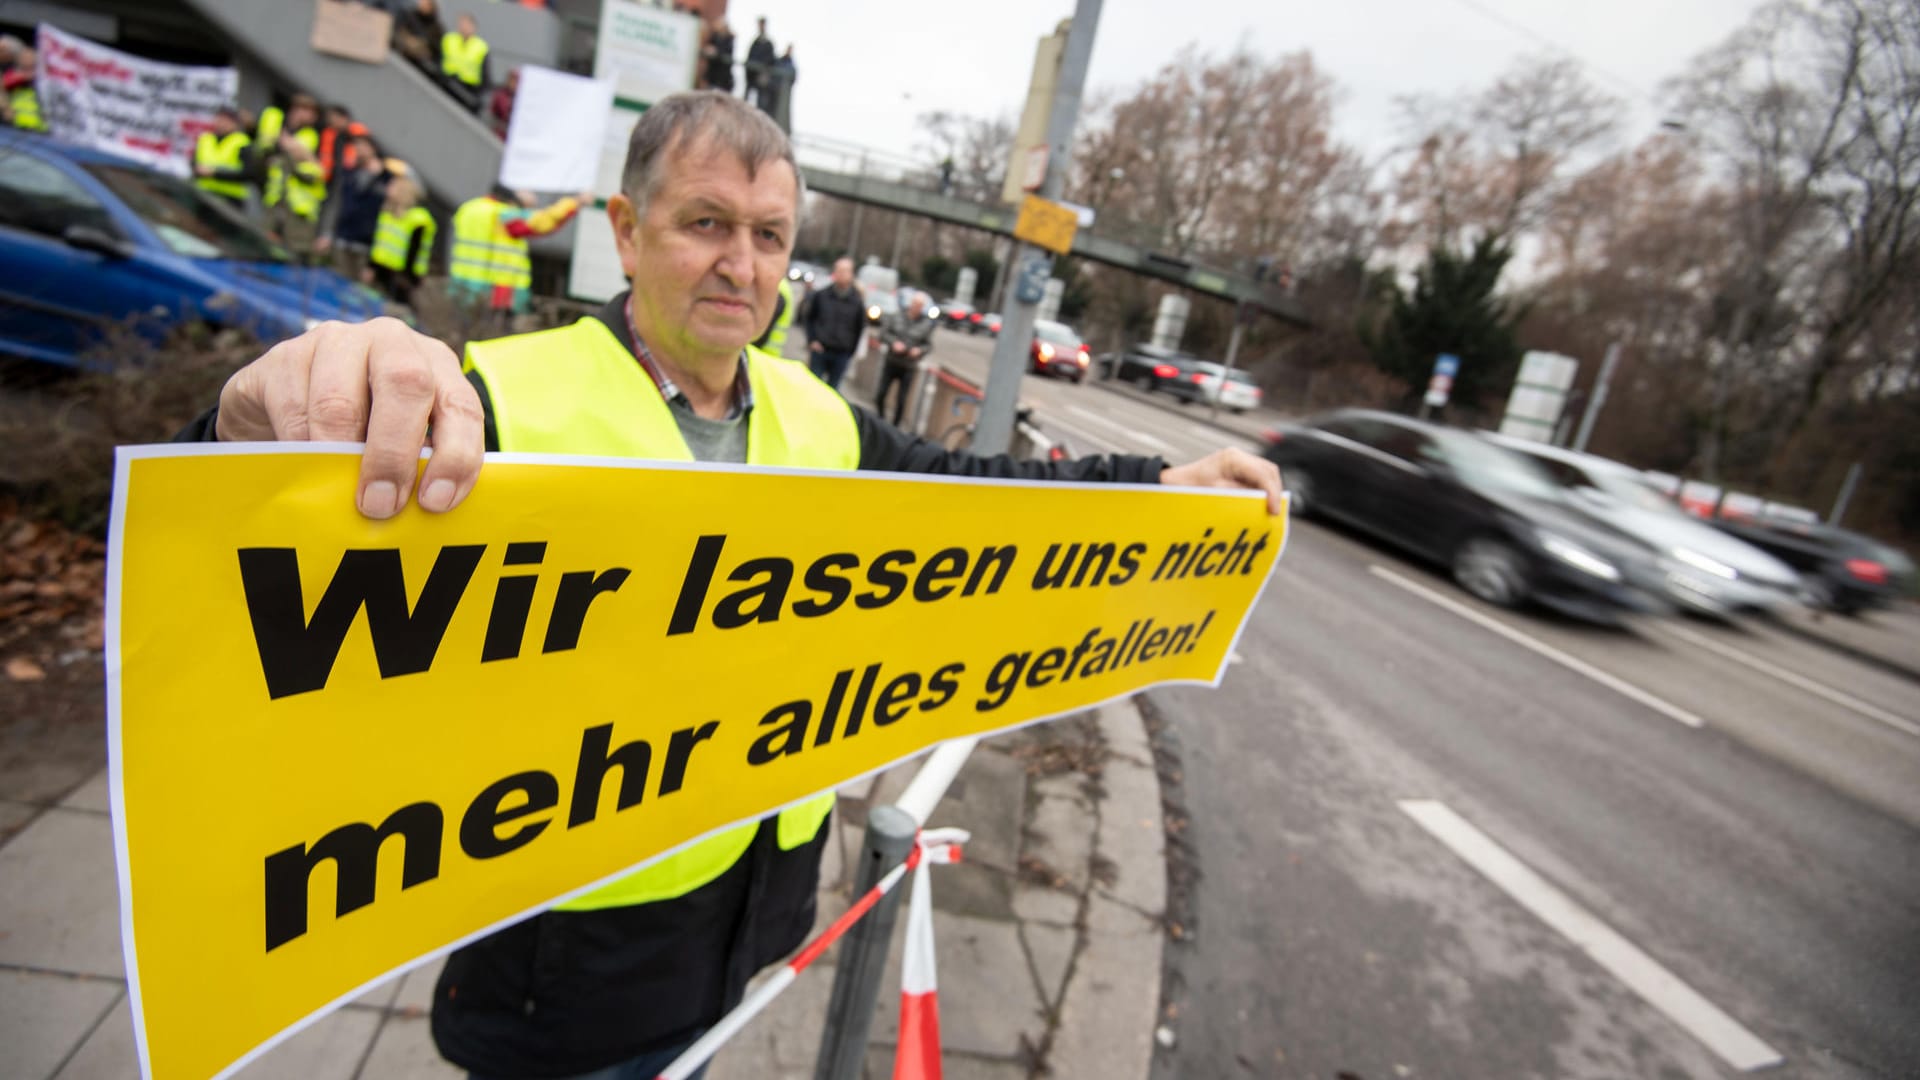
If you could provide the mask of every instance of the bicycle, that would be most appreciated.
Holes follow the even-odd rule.
[[[1015,457],[1043,457],[1047,461],[1058,462],[1071,459],[1072,455],[1065,442],[1046,435],[1034,421],[1032,406],[1021,406],[1016,410],[1015,435],[1011,451]],[[970,450],[976,430],[976,423],[955,424],[940,436],[939,442],[948,451]]]

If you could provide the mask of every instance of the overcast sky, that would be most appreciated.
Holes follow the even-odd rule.
[[[1632,138],[1651,130],[1660,120],[1655,100],[1661,80],[1680,71],[1695,54],[1727,37],[1759,3],[1747,0],[1345,0],[1303,4],[1286,0],[1107,0],[1093,50],[1089,90],[1131,88],[1190,42],[1211,53],[1228,53],[1240,42],[1267,56],[1306,48],[1342,89],[1335,131],[1372,156],[1395,145],[1394,98],[1404,95],[1444,95],[1485,84],[1517,57],[1549,50],[1544,38],[1580,59],[1599,86],[1634,103]],[[770,35],[780,47],[793,43],[798,73],[792,117],[798,134],[829,136],[908,155],[921,143],[914,117],[934,109],[1015,115],[1024,99],[1036,41],[1073,12],[1073,0],[972,0],[934,5],[912,0],[731,0],[729,14],[742,60],[758,14],[768,16]]]

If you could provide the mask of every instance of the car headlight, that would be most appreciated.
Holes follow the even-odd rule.
[[[1673,548],[1670,553],[1675,560],[1690,567],[1726,580],[1735,580],[1739,575],[1734,568],[1700,553],[1684,548]]]
[[[1548,532],[1539,532],[1538,537],[1542,548],[1552,556],[1581,571],[1611,582],[1618,582],[1621,578],[1620,570],[1610,562],[1571,540]]]
[[[876,305],[867,308],[867,317],[871,320],[878,320],[881,316],[881,309]]]

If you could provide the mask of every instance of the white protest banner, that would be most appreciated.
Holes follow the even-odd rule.
[[[577,192],[595,186],[608,116],[612,109],[614,84],[531,65],[520,68],[520,80],[499,174],[499,182],[510,189],[543,192]]]
[[[39,66],[36,84],[43,117],[52,135],[62,140],[113,153],[182,177],[190,173],[193,150],[200,134],[210,128],[216,109],[234,99],[238,80],[235,68],[187,66],[146,60],[42,24],[36,29]]]

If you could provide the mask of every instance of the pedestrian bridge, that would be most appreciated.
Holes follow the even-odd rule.
[[[796,135],[793,142],[808,191],[1011,238],[1018,209],[1001,204],[986,204],[939,194],[931,168],[921,165],[906,165],[879,152],[806,135]],[[1277,287],[1234,272],[1209,267],[1102,233],[1097,225],[1077,230],[1071,254],[1096,262],[1151,277],[1231,302],[1244,302],[1296,326],[1309,327],[1312,323],[1297,301]]]

